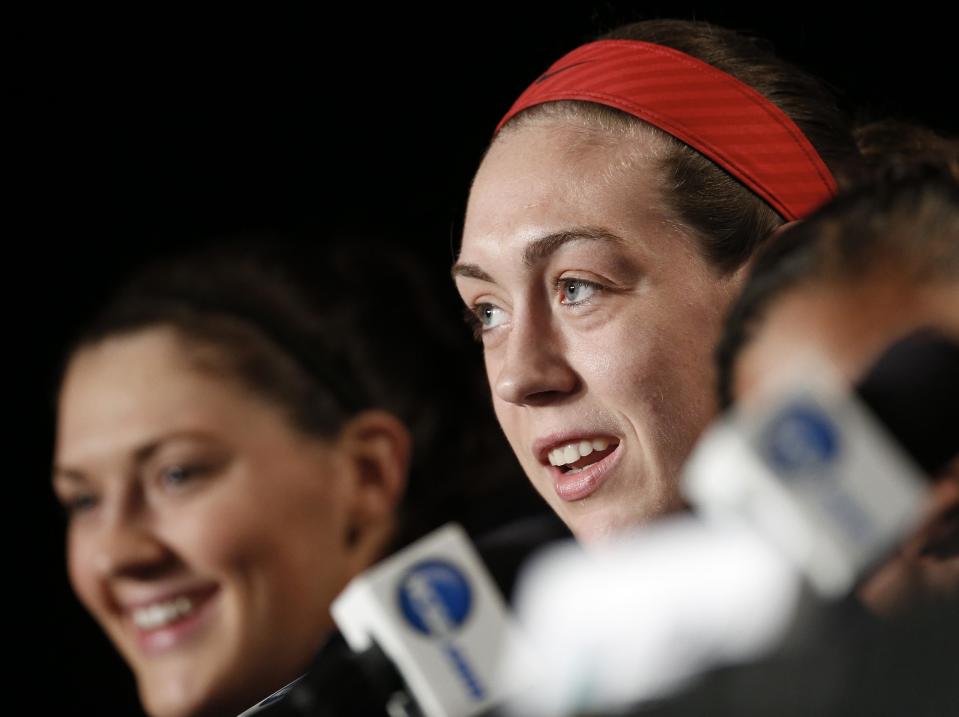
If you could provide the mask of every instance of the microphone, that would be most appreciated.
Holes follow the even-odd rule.
[[[745,523],[780,550],[826,599],[844,595],[916,525],[924,506],[927,481],[959,454],[959,345],[936,332],[924,328],[896,342],[885,350],[849,394],[827,363],[814,357],[798,361],[752,405],[737,408],[715,423],[698,444],[684,470],[681,488],[702,516]]]
[[[959,451],[959,346],[942,336],[925,330],[892,345],[850,394],[821,362],[771,389],[762,399],[729,413],[707,431],[684,469],[681,488],[700,516],[665,519],[624,537],[621,541],[587,551],[573,544],[551,549],[531,566],[522,579],[516,603],[517,615],[536,654],[535,689],[527,690],[509,704],[514,715],[558,715],[618,708],[665,696],[710,668],[757,658],[782,643],[810,589],[818,601],[833,601],[849,592],[918,523],[928,492],[928,472],[942,469]],[[519,663],[506,656],[507,670],[523,669]]]
[[[462,528],[450,523],[353,579],[332,605],[331,612],[343,636],[353,651],[361,653],[377,645],[397,668],[419,709],[427,717],[471,717],[482,713],[525,685],[519,680],[528,670],[509,675],[498,673],[499,656],[504,650],[520,656],[524,651],[520,636],[494,583]]]
[[[302,677],[271,696],[245,714],[269,717],[337,717],[344,714],[387,715],[394,717],[488,714],[510,692],[520,689],[531,670],[528,664],[515,676],[502,678],[495,664],[503,650],[522,653],[513,619],[509,617],[497,588],[510,595],[520,565],[537,547],[570,533],[552,512],[511,522],[479,537],[475,549],[460,526],[450,524],[416,542],[355,578],[335,602],[332,611],[341,632],[335,633],[316,657],[310,670]]]

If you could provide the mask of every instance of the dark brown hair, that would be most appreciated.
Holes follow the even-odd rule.
[[[868,181],[870,175],[879,172],[891,172],[894,164],[906,168],[919,162],[944,163],[955,176],[959,176],[959,141],[941,134],[927,127],[898,119],[888,118],[859,125],[854,130],[854,137],[864,161],[857,166],[858,173],[855,181]]]
[[[651,20],[624,26],[609,33],[601,39],[630,39],[667,46],[697,58],[733,76],[761,93],[794,121],[813,145],[834,174],[842,176],[858,155],[852,136],[850,123],[831,92],[819,81],[776,56],[758,40],[703,22],[671,20]],[[667,150],[661,164],[665,177],[664,199],[683,223],[695,233],[701,253],[722,273],[732,272],[742,265],[783,220],[771,207],[710,160],[664,132],[646,125],[666,142]],[[519,127],[538,117],[584,117],[604,128],[633,126],[646,123],[616,109],[585,102],[557,102],[533,106],[514,117],[505,127]]]
[[[143,329],[166,326],[174,330],[197,367],[234,381],[282,410],[298,430],[320,439],[334,436],[346,421],[362,410],[374,408],[392,412],[413,435],[412,464],[395,545],[400,545],[450,519],[459,519],[469,529],[480,531],[538,505],[526,482],[519,480],[513,460],[496,427],[479,364],[452,311],[446,317],[438,281],[408,252],[380,242],[358,241],[321,245],[315,242],[263,239],[224,244],[150,265],[135,276],[76,338],[65,360],[88,345]],[[524,494],[504,482],[513,478]],[[514,499],[503,504],[502,494]]]

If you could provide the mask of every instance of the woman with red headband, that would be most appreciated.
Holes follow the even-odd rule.
[[[836,192],[835,172],[857,155],[848,124],[829,93],[817,82],[741,35],[700,22],[652,21],[634,24],[570,52],[532,83],[504,117],[472,184],[460,255],[453,271],[459,292],[476,319],[497,416],[530,481],[580,540],[592,541],[683,506],[676,485],[678,471],[699,434],[715,412],[712,355],[721,320],[754,251],[784,223],[798,220]]]

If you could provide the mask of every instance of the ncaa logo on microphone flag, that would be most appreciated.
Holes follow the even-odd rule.
[[[440,560],[427,560],[414,565],[399,582],[398,597],[401,612],[408,623],[421,633],[434,637],[448,637],[464,623],[470,611],[472,602],[472,592],[464,574],[449,562]]]
[[[486,690],[482,684],[465,647],[457,644],[454,639],[455,635],[463,626],[471,611],[473,599],[472,590],[463,572],[448,561],[433,559],[417,563],[405,573],[399,582],[397,595],[400,611],[409,625],[418,632],[436,641],[441,652],[454,672],[458,674],[471,700],[480,701],[486,698]]]
[[[789,403],[774,415],[761,434],[761,454],[775,475],[805,496],[804,500],[813,501],[822,521],[826,521],[855,545],[869,544],[875,531],[874,521],[847,486],[849,471],[853,469],[843,455],[842,426],[826,407],[807,397]]]
[[[763,456],[773,469],[787,475],[817,473],[827,467],[837,458],[841,447],[839,434],[831,419],[816,405],[809,403],[795,403],[787,406],[773,418],[765,429],[761,440]]]

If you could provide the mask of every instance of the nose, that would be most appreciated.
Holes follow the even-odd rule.
[[[562,338],[550,324],[548,317],[539,317],[532,315],[514,317],[507,340],[503,362],[500,366],[495,381],[495,392],[502,400],[519,405],[544,405],[561,400],[576,390],[580,382],[578,375],[568,361]]]
[[[151,521],[151,516],[144,510],[121,505],[105,506],[103,519],[97,532],[92,554],[93,566],[101,578],[121,577],[148,578],[165,570],[174,560],[174,555],[159,536]]]

